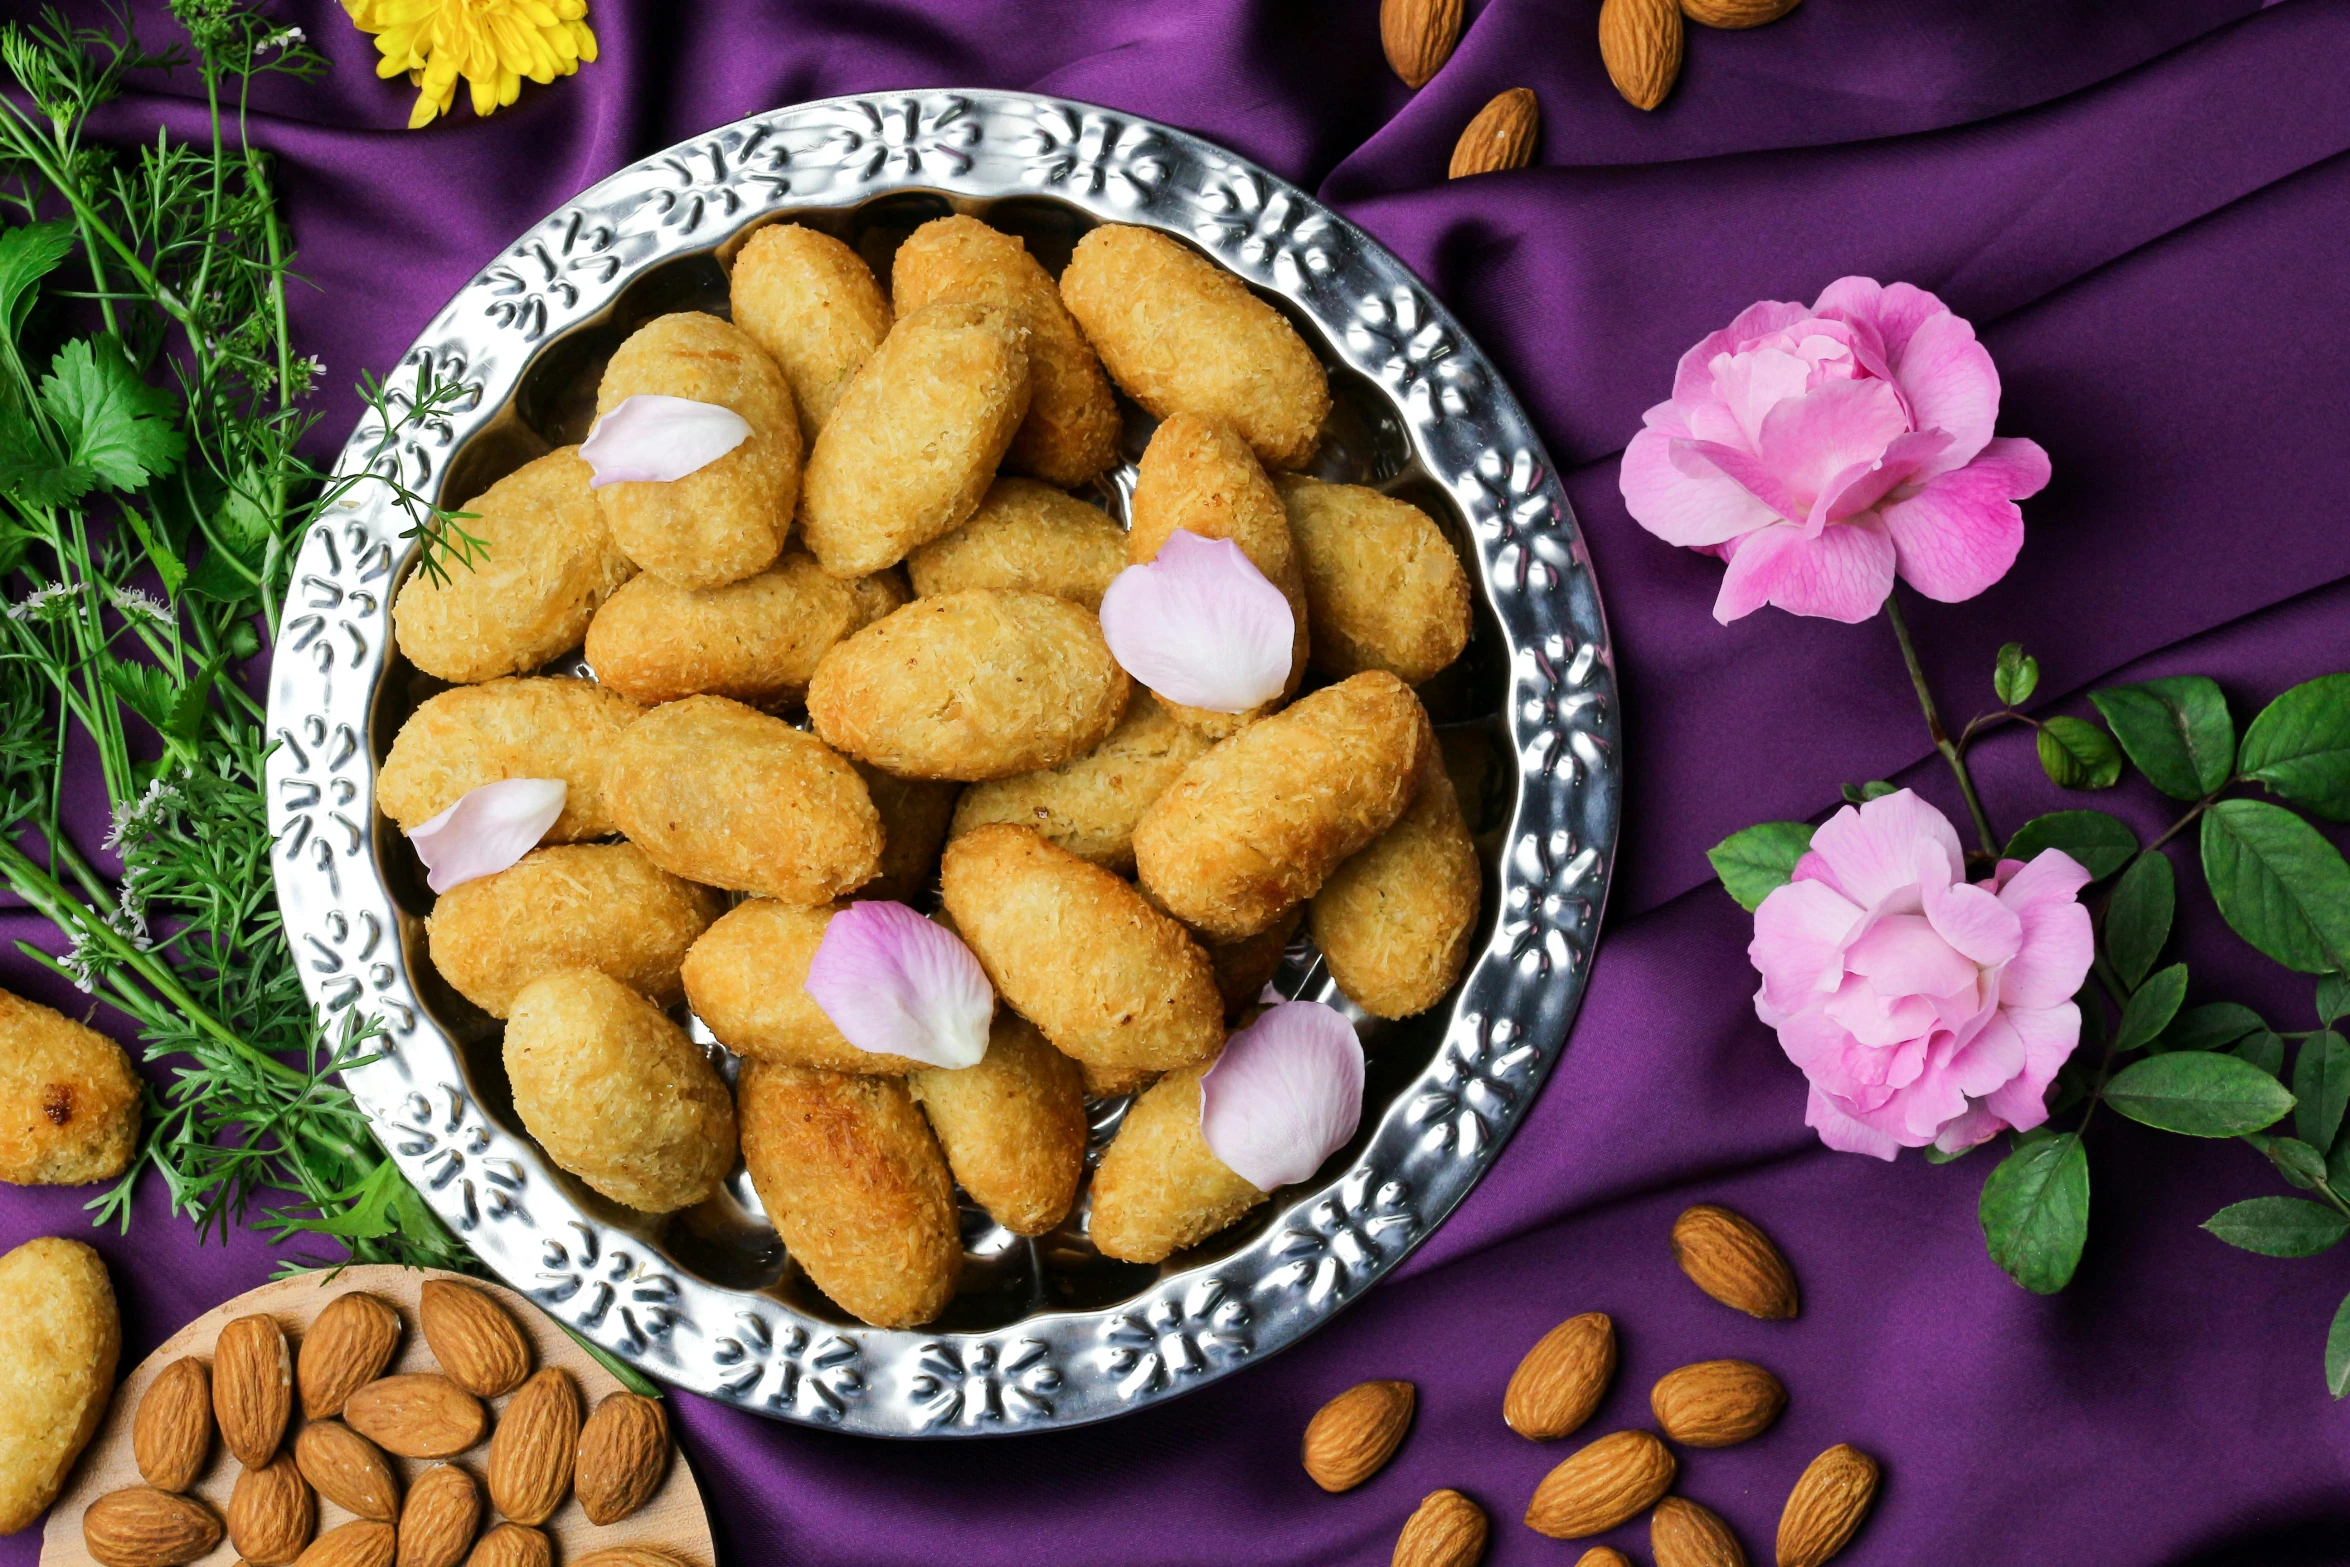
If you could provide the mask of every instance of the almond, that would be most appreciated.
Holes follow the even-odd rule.
[[[1780,19],[1796,8],[1800,0],[1680,0],[1681,13],[1689,20],[1716,29],[1744,29],[1763,25]]]
[[[423,1372],[379,1378],[356,1391],[346,1403],[343,1418],[349,1427],[391,1454],[411,1458],[446,1458],[466,1450],[482,1437],[488,1421],[482,1404],[448,1377]]]
[[[440,1463],[413,1481],[398,1521],[396,1567],[456,1567],[472,1547],[482,1512],[481,1490],[470,1474],[454,1465]]]
[[[594,1551],[572,1563],[568,1567],[690,1567],[683,1558],[668,1552],[640,1546],[615,1546]]]
[[[185,1491],[202,1469],[213,1436],[209,1372],[203,1360],[185,1356],[164,1368],[141,1396],[134,1419],[132,1443],[137,1470],[150,1485],[168,1491]]]
[[[1703,1203],[1683,1211],[1673,1228],[1671,1245],[1676,1260],[1688,1276],[1712,1298],[1761,1320],[1786,1320],[1798,1316],[1799,1305],[1795,1280],[1783,1255],[1755,1224],[1729,1209]]]
[[[507,1522],[501,1523],[484,1534],[467,1557],[465,1567],[552,1567],[552,1547],[548,1536],[539,1530],[523,1525]]]
[[[1773,1374],[1759,1366],[1742,1360],[1724,1359],[1691,1364],[1669,1373],[1652,1388],[1651,1408],[1665,1436],[1688,1447],[1715,1448],[1737,1444],[1758,1435],[1777,1419],[1787,1404],[1787,1390]]]
[[[295,1438],[294,1457],[305,1479],[325,1499],[363,1519],[392,1523],[398,1514],[398,1485],[392,1470],[380,1449],[339,1422],[325,1421],[306,1425]]]
[[[1593,1547],[1578,1558],[1575,1567],[1636,1567],[1632,1560],[1621,1552],[1608,1547]]]
[[[1458,43],[1463,23],[1463,0],[1381,0],[1380,27],[1382,48],[1393,71],[1409,86],[1417,89],[1433,77],[1449,58]]]
[[[1839,1444],[1816,1457],[1800,1477],[1781,1515],[1776,1544],[1778,1567],[1819,1567],[1839,1552],[1858,1529],[1871,1508],[1881,1478],[1877,1461],[1855,1448]]]
[[[1747,1558],[1725,1521],[1710,1509],[1683,1498],[1667,1496],[1658,1504],[1650,1518],[1651,1553],[1656,1567],[1748,1567]]]
[[[1609,76],[1622,96],[1636,108],[1652,111],[1666,99],[1677,77],[1683,58],[1683,19],[1677,0],[1604,0],[1598,22],[1599,48]]]
[[[531,1354],[528,1339],[510,1314],[486,1293],[465,1284],[435,1279],[421,1286],[420,1315],[423,1334],[442,1370],[467,1391],[485,1399],[504,1395],[521,1385],[530,1372]]]
[[[1473,1567],[1482,1559],[1488,1541],[1489,1523],[1486,1514],[1477,1504],[1455,1489],[1443,1489],[1426,1496],[1402,1529],[1393,1553],[1390,1567]]]
[[[203,1502],[155,1487],[138,1486],[118,1490],[100,1497],[85,1510],[82,1522],[85,1548],[102,1567],[179,1567],[211,1553],[222,1537],[222,1523]]]
[[[581,1401],[569,1374],[551,1366],[532,1376],[504,1409],[489,1447],[487,1470],[490,1497],[502,1516],[530,1526],[544,1523],[562,1503],[569,1490],[581,1433]]]
[[[362,1519],[347,1523],[320,1535],[297,1559],[296,1567],[392,1567],[396,1550],[396,1534],[393,1525],[379,1521]]]
[[[1413,1384],[1401,1381],[1368,1381],[1349,1389],[1326,1403],[1310,1421],[1303,1439],[1303,1465],[1310,1477],[1327,1492],[1343,1492],[1361,1484],[1385,1464],[1398,1447],[1410,1423],[1417,1398]]]
[[[226,1447],[247,1469],[265,1467],[275,1455],[291,1412],[292,1384],[291,1361],[286,1339],[275,1319],[263,1313],[234,1319],[222,1328],[215,1343],[211,1385],[213,1409]]]
[[[1617,1366],[1617,1345],[1611,1318],[1602,1313],[1584,1313],[1554,1327],[1528,1351],[1513,1374],[1504,1395],[1503,1418],[1516,1433],[1534,1440],[1552,1440],[1569,1435],[1588,1421],[1602,1400]]]
[[[349,1291],[330,1301],[304,1333],[298,1359],[298,1379],[304,1415],[313,1421],[339,1416],[351,1393],[382,1375],[397,1347],[401,1325],[396,1309],[377,1297],[362,1291]]]
[[[282,1455],[261,1469],[244,1469],[235,1484],[227,1512],[227,1529],[232,1546],[253,1567],[286,1567],[297,1559],[312,1537],[316,1520],[316,1499],[291,1455]]]
[[[658,1489],[668,1462],[668,1436],[665,1413],[659,1401],[623,1391],[607,1397],[589,1417],[579,1435],[573,1485],[589,1521],[600,1526],[616,1522],[640,1509]]]
[[[1454,179],[1521,168],[1531,162],[1539,128],[1539,104],[1531,90],[1515,87],[1496,96],[1476,115],[1462,133],[1451,156],[1447,177]]]
[[[1571,1539],[1601,1533],[1628,1520],[1654,1505],[1670,1486],[1678,1469],[1674,1458],[1654,1433],[1634,1429],[1615,1432],[1588,1444],[1553,1469],[1539,1484],[1524,1515],[1527,1526],[1554,1538]]]

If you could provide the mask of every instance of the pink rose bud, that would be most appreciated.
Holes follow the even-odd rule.
[[[1728,563],[1713,614],[1725,624],[1769,603],[1796,614],[1857,623],[1875,614],[1899,577],[1928,598],[1952,602],[1974,597],[2006,574],[2019,551],[2024,528],[2016,501],[2039,491],[2051,476],[2047,455],[2031,440],[1993,437],[2000,392],[1998,373],[1970,324],[1915,286],[1848,276],[1828,286],[1809,309],[1790,302],[1758,302],[1682,356],[1670,400],[1650,408],[1622,458],[1619,487],[1637,523],[1668,542],[1719,556]]]
[[[2076,900],[2089,872],[2060,850],[2046,849],[2028,864],[2004,860],[1986,883],[1965,883],[1961,843],[1947,818],[1907,789],[1842,810],[1818,829],[1789,882],[1771,892],[1757,909],[1749,957],[1763,978],[1755,1009],[1812,1085],[1806,1119],[1829,1147],[1892,1159],[1903,1146],[1961,1152],[2010,1127],[2025,1131],[2045,1122],[2047,1087],[2078,1044],[2082,1018],[2073,999],[2092,965],[2093,937],[2089,912]]]
[[[1355,1134],[1360,1119],[1365,1077],[1364,1052],[1350,1022],[1341,1012],[1318,1002],[1283,1001],[1229,1038],[1219,1059],[1201,1078],[1201,1131],[1212,1152],[1247,1182],[1266,1192],[1307,1179]]]
[[[407,832],[407,836],[428,871],[428,885],[437,895],[463,883],[507,869],[534,848],[563,812],[568,786],[560,779],[508,779],[477,786],[445,810]]]
[[[1287,599],[1232,541],[1207,539],[1182,529],[1172,533],[1151,562],[1125,568],[1107,590],[1099,611],[1103,634],[1118,664],[1150,690],[1176,703],[1222,713],[1241,713],[1279,695],[1286,685],[1293,651],[1294,617]]]
[[[750,436],[751,427],[739,414],[723,406],[660,394],[634,394],[597,419],[578,452],[593,470],[590,489],[617,482],[671,482],[682,478],[726,455]]]

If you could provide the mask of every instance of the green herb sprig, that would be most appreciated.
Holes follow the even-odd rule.
[[[1,97],[0,238],[0,751],[0,877],[61,933],[62,958],[23,942],[19,950],[133,1020],[148,1058],[171,1067],[132,1171],[91,1205],[100,1221],[128,1222],[134,1183],[150,1170],[204,1236],[247,1222],[280,1239],[310,1233],[342,1242],[351,1260],[466,1267],[472,1258],[389,1161],[337,1074],[373,1058],[374,1022],[349,1015],[329,1026],[308,1003],[274,897],[264,786],[266,716],[237,673],[275,632],[302,530],[361,484],[389,485],[434,576],[482,553],[462,521],[380,471],[326,475],[299,454],[317,416],[304,406],[324,367],[295,351],[286,313],[291,251],[267,157],[246,139],[247,98],[261,76],[312,77],[325,62],[248,0],[173,0],[189,48],[150,53],[124,32],[74,28],[56,13],[0,27],[0,59],[24,101]],[[192,66],[204,89],[210,136],[116,152],[85,140],[87,119],[136,72]],[[110,881],[64,828],[67,743],[78,734],[95,746],[123,873]],[[448,416],[469,393],[426,375],[396,395],[371,378],[360,387],[383,452],[408,429]]]

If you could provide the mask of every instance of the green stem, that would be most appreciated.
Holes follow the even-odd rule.
[[[1898,591],[1888,595],[1884,605],[1935,747],[1948,763],[1965,801],[1977,833],[1982,857],[1995,862],[1999,856],[1999,844],[1988,820],[1960,747],[1951,740],[1942,722],[1898,601]]]

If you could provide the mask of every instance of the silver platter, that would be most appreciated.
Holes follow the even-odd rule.
[[[726,126],[620,171],[536,225],[456,295],[391,377],[395,394],[413,396],[420,371],[465,386],[464,411],[390,442],[362,427],[343,453],[344,471],[396,472],[416,491],[461,503],[531,456],[583,434],[603,360],[634,325],[669,309],[725,307],[724,261],[755,226],[782,218],[830,229],[858,247],[884,276],[896,241],[926,219],[960,209],[1015,231],[1055,271],[1080,233],[1101,220],[1154,226],[1195,244],[1286,312],[1329,365],[1337,408],[1315,472],[1403,494],[1448,527],[1481,586],[1471,650],[1424,691],[1456,767],[1488,869],[1476,959],[1450,1003],[1404,1024],[1361,1023],[1372,1066],[1363,1128],[1311,1185],[1285,1190],[1243,1224],[1158,1268],[1109,1262],[1084,1239],[1082,1206],[1065,1233],[1023,1242],[967,1211],[965,1288],[942,1321],[918,1332],[871,1329],[839,1313],[790,1265],[743,1178],[700,1209],[656,1219],[615,1208],[548,1163],[512,1114],[495,1024],[459,999],[430,967],[421,919],[431,903],[410,850],[373,806],[374,772],[406,714],[436,688],[394,650],[389,602],[412,558],[404,513],[368,485],[303,540],[271,684],[269,789],[280,901],[314,1000],[330,1024],[372,1014],[385,1026],[382,1057],[346,1076],[400,1166],[491,1268],[581,1333],[658,1378],[769,1417],[888,1437],[970,1435],[1068,1426],[1110,1418],[1186,1392],[1287,1346],[1331,1318],[1432,1232],[1493,1161],[1557,1056],[1582,994],[1616,844],[1621,792],[1614,674],[1600,600],[1567,500],[1527,419],[1493,367],[1411,272],[1364,233],[1264,170],[1179,130],[1083,104],[1011,92],[941,91],[815,102]],[[1302,941],[1283,969],[1281,989],[1342,1004]],[[1131,466],[1099,498],[1121,514]],[[1105,1136],[1124,1107],[1094,1106]]]

